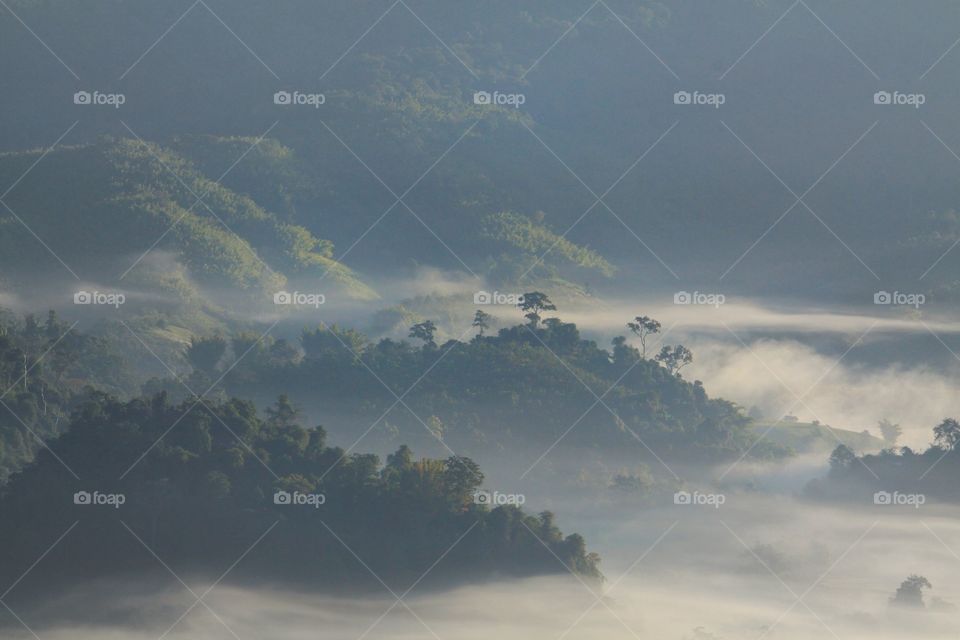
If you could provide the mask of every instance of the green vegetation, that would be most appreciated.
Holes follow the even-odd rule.
[[[859,432],[833,427],[815,422],[811,423],[786,421],[774,422],[755,421],[750,428],[758,435],[765,434],[764,439],[770,442],[790,449],[797,452],[830,451],[840,443],[858,452],[872,452],[884,448],[884,441],[866,432]]]
[[[622,337],[614,339],[612,352],[582,338],[576,325],[544,315],[556,306],[541,292],[527,292],[519,309],[528,322],[487,335],[482,324],[473,323],[477,334],[469,341],[449,340],[437,345],[435,324],[428,319],[413,324],[409,335],[422,343],[421,347],[387,338],[374,343],[356,330],[323,326],[305,329],[296,346],[284,340],[240,341],[223,361],[233,363],[242,352],[247,354],[223,373],[227,393],[264,402],[285,392],[312,414],[319,416],[340,437],[356,438],[369,427],[383,446],[397,445],[397,439],[423,446],[435,444],[433,430],[419,419],[435,419],[444,425],[442,440],[455,450],[475,451],[527,444],[543,449],[566,432],[562,445],[628,452],[645,459],[648,445],[662,456],[714,460],[740,455],[758,438],[741,410],[731,402],[709,398],[701,383],[684,380],[679,370],[693,355],[682,345],[666,347],[656,359],[646,359]],[[157,379],[147,386],[149,393],[165,390],[172,395],[184,395],[179,381]],[[784,455],[784,448],[761,441],[750,452],[759,457]],[[193,376],[215,380],[220,374],[205,365],[195,366]],[[403,394],[403,407],[396,407],[398,394]]]
[[[490,245],[490,255],[502,255],[494,271],[501,276],[494,281],[516,282],[527,270],[542,278],[557,277],[560,266],[571,266],[586,270],[594,270],[607,277],[612,276],[614,272],[613,266],[594,251],[574,244],[564,237],[554,233],[546,227],[520,215],[510,212],[502,212],[484,217],[478,237]],[[524,271],[513,274],[506,273],[504,267],[511,264]]]
[[[197,170],[189,160],[158,145],[130,139],[107,139],[95,144],[58,148],[44,158],[10,197],[11,206],[29,219],[31,228],[69,265],[86,276],[116,281],[148,250],[170,254],[186,268],[186,275],[211,288],[225,287],[261,297],[283,288],[288,277],[326,276],[352,296],[367,298],[376,296],[350,270],[332,260],[333,244],[315,236],[301,226],[284,222],[246,196],[234,192]],[[9,221],[0,237],[0,266],[8,273],[23,273],[38,265],[50,265],[49,256],[25,228]],[[0,179],[10,184],[38,158],[40,151],[0,155]],[[146,270],[150,262],[136,267]]]
[[[79,400],[83,398],[89,385],[116,391],[129,391],[121,358],[116,348],[103,339],[80,333],[58,319],[51,311],[43,323],[31,315],[21,320],[0,310],[0,481],[32,459],[45,441],[55,437],[65,429],[70,408]]]
[[[826,477],[811,482],[807,492],[817,497],[827,499],[869,498],[872,493],[883,491],[891,494],[922,495],[925,501],[935,499],[947,502],[958,502],[958,496],[955,488],[960,477],[960,424],[954,418],[947,418],[933,428],[933,442],[926,450],[919,452],[905,446],[884,449],[878,453],[858,455],[847,445],[838,445],[830,455],[830,471]]]
[[[161,558],[185,573],[218,575],[269,530],[270,540],[245,556],[233,579],[305,583],[321,589],[342,589],[347,585],[363,585],[370,576],[354,554],[379,575],[392,581],[417,579],[448,549],[430,578],[461,583],[495,575],[521,576],[572,571],[599,580],[598,557],[587,552],[582,536],[563,536],[548,512],[533,517],[512,506],[489,508],[474,496],[484,481],[479,467],[468,458],[414,460],[411,450],[403,445],[382,464],[377,457],[327,446],[324,428],[301,427],[297,412],[283,396],[260,417],[252,403],[234,398],[217,404],[192,398],[173,406],[163,394],[123,402],[98,392],[74,409],[69,428],[49,445],[30,466],[12,476],[0,490],[0,566],[8,583],[76,520],[82,520],[57,553],[67,554],[60,562],[36,567],[46,588],[96,576],[145,575],[157,568],[156,560],[135,541],[132,531]],[[97,495],[121,495],[105,505],[97,503]],[[74,497],[77,492],[91,493],[91,501]]]

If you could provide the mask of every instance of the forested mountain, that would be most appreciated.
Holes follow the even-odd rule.
[[[354,296],[369,297],[375,295],[346,268],[332,260],[333,245],[299,226],[280,220],[248,197],[237,194],[196,170],[189,161],[166,149],[134,139],[122,139],[53,150],[23,180],[9,198],[9,206],[30,221],[29,229],[12,218],[4,219],[0,242],[1,268],[11,277],[30,278],[50,258],[46,248],[30,238],[35,232],[76,273],[86,279],[146,286],[154,295],[183,296],[187,283],[179,282],[167,265],[150,267],[143,257],[148,251],[167,252],[185,266],[188,275],[211,290],[226,289],[262,298],[284,287],[288,276],[327,276]],[[40,151],[4,154],[0,159],[0,174],[5,182],[12,183],[42,156]],[[62,265],[53,262],[42,275],[65,274]],[[121,282],[131,272],[131,281]],[[132,273],[139,268],[147,273]]]
[[[327,446],[324,428],[305,429],[284,397],[260,417],[252,403],[235,399],[222,403],[199,403],[195,398],[175,407],[163,395],[126,402],[99,393],[74,410],[68,430],[39,455],[36,462],[10,478],[0,491],[3,578],[10,583],[68,527],[72,535],[54,551],[54,561],[32,573],[31,580],[42,578],[44,592],[96,577],[137,575],[142,580],[159,568],[146,547],[187,575],[218,575],[239,557],[245,558],[232,580],[300,584],[321,590],[340,590],[353,586],[378,589],[368,570],[392,580],[416,580],[446,549],[450,551],[430,580],[443,583],[473,581],[497,575],[519,576],[574,571],[590,578],[600,578],[597,555],[587,553],[581,535],[562,536],[549,512],[533,518],[513,506],[492,506],[476,498],[484,479],[479,467],[469,459],[416,460],[408,447],[401,447],[382,464],[377,457]],[[269,542],[250,550],[256,540],[270,535]]]
[[[27,0],[8,5],[59,57],[63,65],[6,11],[0,25],[0,49],[12,63],[0,73],[0,83],[18,88],[9,94],[0,143],[9,151],[47,147],[68,130],[60,145],[94,142],[103,135],[145,139],[194,162],[208,181],[223,178],[209,205],[229,226],[234,208],[240,239],[230,238],[204,205],[196,205],[171,243],[199,227],[228,264],[208,267],[228,280],[259,282],[266,277],[246,245],[280,275],[330,266],[352,286],[387,270],[427,264],[506,281],[551,277],[558,272],[579,285],[601,286],[614,269],[619,287],[676,287],[678,279],[712,283],[722,273],[726,290],[767,293],[770,274],[795,293],[859,300],[877,284],[914,283],[957,239],[958,166],[950,163],[960,135],[950,117],[951,88],[937,81],[956,67],[951,55],[930,67],[956,38],[945,19],[900,3],[885,3],[884,21],[867,1],[844,3],[734,0],[706,5],[677,2],[489,3],[466,6],[442,1],[285,2],[281,12],[254,2],[76,2]],[[165,189],[138,206],[154,210],[133,234],[152,242],[163,230],[173,201],[184,210],[193,205]],[[921,110],[884,108],[872,102],[875,91],[915,86],[927,97]],[[951,254],[924,278],[922,289],[946,302],[956,295]],[[719,91],[727,98],[720,109],[673,104],[675,91]],[[75,91],[124,94],[121,107],[72,104]],[[522,104],[475,104],[477,91],[524,95]],[[276,92],[324,95],[322,104],[274,104]],[[6,197],[14,210],[34,197],[28,178]],[[88,228],[108,227],[116,216],[101,210],[84,212]],[[48,206],[70,209],[72,193],[53,189]],[[783,183],[797,194],[816,184],[801,204],[772,227],[794,199]],[[26,210],[21,217],[46,232],[43,213]],[[768,229],[770,233],[727,275],[726,271]],[[43,185],[74,168],[61,164],[55,178],[43,171]],[[924,30],[923,40],[910,39],[905,25]],[[30,259],[53,267],[52,257],[37,252]],[[765,74],[761,61],[792,73]],[[257,204],[227,204],[238,193]],[[84,164],[77,151],[63,161]]]
[[[925,449],[925,425],[958,413],[960,276],[960,2],[940,0],[0,0],[0,634],[4,639],[199,638],[442,638],[745,638],[877,640],[956,636],[960,422],[943,419]]]
[[[191,359],[193,372],[183,380],[155,379],[144,387],[150,393],[161,391],[182,398],[222,377],[225,393],[263,401],[285,392],[305,411],[323,421],[338,438],[351,441],[364,436],[383,447],[411,441],[423,447],[440,442],[450,450],[472,452],[543,450],[555,442],[563,448],[583,448],[650,461],[648,446],[667,459],[720,461],[749,451],[756,458],[784,456],[788,449],[758,440],[741,408],[725,400],[709,398],[701,382],[688,382],[680,374],[687,351],[683,346],[664,345],[657,353],[643,353],[618,336],[609,351],[581,337],[577,326],[555,317],[542,318],[540,310],[524,324],[503,328],[495,335],[483,335],[485,318],[481,314],[470,341],[464,335],[437,345],[435,324],[428,320],[411,327],[411,334],[421,345],[385,338],[375,342],[351,328],[322,326],[303,330],[298,344],[243,333],[229,340],[216,336],[196,340],[196,352],[209,354],[204,360]],[[532,300],[541,293],[529,292],[524,298]]]

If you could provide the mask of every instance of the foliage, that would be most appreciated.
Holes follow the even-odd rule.
[[[846,445],[837,446],[830,456],[830,471],[827,477],[812,481],[806,489],[809,494],[819,498],[830,499],[868,498],[878,491],[892,493],[924,495],[927,501],[935,498],[949,502],[956,502],[958,498],[955,488],[960,479],[960,451],[957,447],[958,422],[952,418],[946,418],[933,428],[933,443],[925,451],[919,452],[907,447],[889,448],[876,453],[858,455]]]
[[[54,149],[37,166],[36,173],[17,193],[16,208],[29,217],[37,230],[64,261],[89,273],[115,276],[131,266],[130,254],[142,255],[147,249],[171,252],[200,283],[271,294],[283,287],[287,277],[324,275],[356,297],[369,298],[376,296],[348,269],[332,259],[333,244],[315,236],[304,227],[281,220],[249,197],[230,189],[199,171],[189,160],[165,147],[140,140],[107,138],[92,144]],[[34,244],[24,242],[25,229],[12,227],[8,233],[0,234],[0,267],[13,272],[49,261]],[[0,155],[0,176],[13,175],[39,158],[39,151]],[[68,181],[57,179],[65,174],[73,177]]]
[[[104,339],[84,334],[62,321],[51,310],[43,323],[31,314],[21,319],[0,310],[0,480],[33,458],[43,441],[62,432],[66,424],[66,416],[73,404],[84,396],[86,387],[93,385],[104,389],[121,390],[125,388],[125,371],[120,357],[112,346]]]
[[[931,589],[932,585],[927,578],[914,574],[907,577],[897,589],[894,595],[890,600],[890,604],[895,606],[915,608],[924,608],[923,595],[923,589]]]
[[[122,402],[106,394],[95,394],[74,411],[68,430],[49,444],[59,459],[44,450],[31,465],[11,477],[0,492],[0,508],[6,516],[0,524],[0,563],[5,579],[15,579],[39,546],[47,545],[81,516],[82,522],[64,543],[65,561],[52,564],[44,586],[74,579],[153,569],[155,560],[138,545],[125,527],[139,535],[159,557],[186,572],[219,574],[267,531],[271,532],[238,568],[237,579],[254,576],[260,580],[303,581],[319,588],[338,589],[370,577],[354,553],[379,575],[414,580],[449,549],[432,577],[445,580],[474,580],[496,573],[521,576],[566,571],[556,557],[582,575],[599,579],[598,562],[576,534],[564,537],[546,513],[534,518],[513,507],[488,508],[473,499],[484,478],[478,466],[467,458],[415,460],[409,448],[402,446],[381,465],[377,457],[327,446],[325,429],[301,427],[296,408],[283,396],[261,418],[252,403],[236,399],[200,405],[193,399],[173,406],[163,394]],[[73,503],[75,491],[94,491],[126,497],[121,510]],[[311,503],[297,503],[300,494],[324,497]]]
[[[226,375],[223,382],[230,394],[266,401],[285,392],[310,411],[319,414],[339,434],[349,437],[356,428],[389,420],[405,440],[420,447],[436,443],[412,412],[425,420],[434,415],[443,427],[443,437],[454,449],[523,444],[546,446],[592,406],[563,441],[564,446],[584,445],[647,455],[637,437],[663,455],[691,455],[711,458],[740,455],[756,440],[743,413],[733,403],[709,398],[699,382],[689,383],[655,361],[642,359],[637,350],[617,340],[612,354],[580,336],[577,326],[550,317],[536,325],[526,324],[504,328],[495,335],[478,335],[468,342],[453,340],[436,345],[435,326],[429,319],[413,325],[410,336],[423,341],[423,348],[388,338],[373,343],[354,330],[322,326],[306,330],[301,335],[302,360],[295,352],[279,358],[269,337],[251,349]],[[530,313],[540,316],[551,304],[547,296],[534,292],[525,296]],[[780,455],[784,452],[761,443],[750,451],[756,456]],[[392,412],[397,394],[404,390],[404,410]],[[166,388],[175,393],[177,384],[151,385],[153,391]],[[608,390],[602,407],[596,407],[596,397]]]

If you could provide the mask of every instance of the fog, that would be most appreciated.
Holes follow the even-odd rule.
[[[7,602],[32,632],[8,614],[3,637],[54,640],[138,640],[212,638],[344,638],[502,638],[509,639],[615,638],[793,640],[828,637],[862,639],[954,637],[959,615],[951,603],[960,603],[960,523],[957,508],[928,503],[918,509],[867,504],[835,506],[814,503],[802,497],[803,485],[826,472],[824,455],[812,454],[774,465],[743,462],[727,473],[726,465],[706,475],[726,478],[721,485],[700,484],[695,490],[725,496],[721,506],[674,505],[670,490],[641,501],[609,490],[605,478],[595,478],[576,496],[552,490],[534,474],[523,482],[521,469],[481,454],[489,488],[526,493],[526,511],[553,510],[566,533],[579,532],[603,559],[604,585],[583,583],[558,564],[558,575],[524,580],[503,580],[440,591],[415,586],[399,604],[387,588],[377,584],[363,597],[248,586],[224,582],[184,580],[198,596],[213,587],[200,604],[173,576],[159,584],[97,583],[45,603],[17,601],[15,591]],[[741,308],[695,309],[637,303],[605,304],[589,315],[575,308],[557,314],[582,326],[585,336],[605,342],[622,331],[622,322],[640,312],[662,320],[665,343],[686,343],[696,354],[684,377],[703,380],[709,393],[761,411],[769,420],[788,414],[853,430],[872,429],[882,417],[902,424],[904,444],[925,446],[932,426],[946,415],[960,415],[952,368],[905,360],[875,364],[860,352],[934,331],[947,342],[960,326],[947,321],[887,318],[838,310],[803,314],[753,303]],[[402,296],[439,294],[467,296],[473,283],[436,272],[433,288],[417,289],[395,282],[396,299],[356,305],[357,314],[405,300]],[[909,611],[890,607],[889,598],[910,574],[924,575],[932,584],[925,610]],[[569,452],[549,455],[553,470],[584,468]],[[412,585],[386,585],[399,596]]]
[[[709,382],[708,388],[712,394],[734,400],[746,407],[756,406],[771,420],[789,413],[805,421],[819,420],[832,426],[856,430],[867,429],[880,438],[877,422],[884,418],[900,424],[905,433],[898,443],[921,449],[930,443],[932,428],[944,418],[960,415],[960,400],[956,393],[957,378],[922,366],[891,365],[884,367],[849,366],[794,340],[764,340],[751,344],[747,350],[738,344],[698,341],[693,347],[699,358],[695,366],[691,365],[689,375]]]
[[[960,530],[955,509],[928,504],[919,509],[877,506],[835,508],[815,505],[780,493],[730,493],[721,507],[664,505],[637,511],[626,504],[609,507],[605,519],[578,519],[576,504],[563,515],[565,523],[587,534],[591,549],[602,553],[606,582],[602,586],[583,582],[563,571],[554,577],[494,582],[437,592],[414,587],[399,605],[384,586],[362,598],[242,587],[225,580],[213,588],[201,603],[172,577],[157,588],[109,583],[88,586],[40,609],[10,604],[42,639],[91,640],[178,638],[345,638],[529,638],[557,640],[561,638],[757,639],[954,637],[958,616],[949,603],[960,601],[960,561],[952,550],[960,548]],[[926,576],[934,586],[926,595],[927,609],[911,612],[890,608],[888,600],[902,580],[912,572]],[[195,594],[202,595],[212,584],[187,582]],[[23,628],[4,637],[32,638]],[[399,596],[411,585],[387,585]]]
[[[662,321],[663,332],[648,350],[656,351],[661,343],[683,343],[694,350],[695,360],[684,372],[685,378],[702,380],[709,394],[735,401],[746,409],[757,408],[767,420],[775,420],[785,415],[878,435],[877,422],[884,419],[900,424],[904,431],[900,444],[923,448],[929,443],[931,428],[945,417],[960,415],[960,402],[953,390],[960,381],[960,325],[951,315],[910,308],[873,306],[812,306],[801,301],[730,298],[718,306],[672,304],[672,293],[633,299],[573,298],[559,305],[558,317],[577,324],[585,336],[607,345],[613,336],[627,333],[624,323],[635,315],[648,315]],[[318,308],[280,309],[266,301],[258,307],[230,292],[206,290],[191,282],[198,298],[219,302],[225,309],[246,309],[243,320],[265,325],[278,323],[272,333],[296,339],[302,327],[336,323],[366,330],[372,338],[387,336],[399,339],[407,337],[400,317],[370,322],[376,312],[400,306],[407,311],[437,320],[442,339],[469,339],[475,291],[497,289],[466,274],[419,266],[404,274],[371,282],[381,298],[367,301],[343,299],[330,282],[308,280],[288,283],[290,290],[329,292],[326,303]],[[176,299],[153,290],[138,290],[134,279],[119,289],[82,281],[72,288],[36,286],[28,293],[0,293],[0,305],[21,312],[57,309],[82,330],[90,330],[97,323],[163,303],[176,308]],[[71,302],[73,293],[83,290],[122,293],[126,299],[122,309],[99,305],[79,308]],[[153,252],[142,268],[183,273],[183,268],[167,253]],[[507,306],[492,306],[495,327],[513,324],[523,319],[517,310]]]
[[[930,444],[932,428],[944,418],[960,415],[960,400],[954,392],[960,379],[957,336],[960,326],[950,317],[879,307],[880,311],[842,308],[809,310],[781,303],[773,305],[746,299],[729,301],[718,307],[672,305],[661,301],[605,302],[592,312],[578,309],[562,315],[601,343],[625,332],[624,322],[634,315],[648,315],[661,321],[664,330],[657,343],[683,343],[694,351],[694,362],[682,372],[687,379],[701,379],[710,395],[729,399],[748,409],[758,407],[765,419],[774,420],[787,415],[857,431],[866,429],[879,438],[878,421],[885,419],[900,424],[905,432],[899,443],[919,448]]]

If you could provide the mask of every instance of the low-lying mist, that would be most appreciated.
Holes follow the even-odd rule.
[[[211,584],[188,584],[203,604],[174,578],[158,585],[94,584],[42,607],[10,604],[38,636],[50,640],[131,640],[165,638],[332,638],[529,638],[555,640],[562,638],[750,639],[773,638],[792,640],[829,637],[858,639],[954,637],[958,614],[951,603],[960,601],[960,561],[952,551],[960,547],[960,530],[956,509],[927,505],[919,509],[878,506],[837,509],[763,493],[732,493],[720,507],[681,505],[639,510],[613,505],[601,520],[580,520],[592,548],[602,553],[607,581],[602,588],[582,582],[568,574],[518,581],[498,581],[435,593],[414,587],[399,604],[386,587],[365,597],[336,597],[273,588],[245,589],[224,581],[204,595]],[[889,600],[902,581],[911,573],[925,576],[933,586],[924,594],[927,607],[907,610],[890,606]],[[10,615],[4,637],[32,638]],[[398,597],[412,585],[387,585]]]
[[[879,438],[878,422],[884,419],[900,424],[904,432],[898,444],[921,448],[930,444],[932,428],[944,418],[960,415],[960,401],[954,391],[960,379],[957,338],[960,326],[950,318],[897,312],[880,306],[882,313],[841,308],[797,311],[781,306],[768,306],[752,300],[729,301],[720,307],[664,304],[662,300],[648,304],[616,301],[591,310],[578,309],[562,315],[601,343],[626,332],[624,324],[633,314],[649,315],[662,321],[664,331],[651,351],[659,350],[659,343],[683,343],[694,351],[694,362],[682,372],[687,379],[700,379],[711,396],[731,399],[747,409],[756,407],[764,419],[772,421],[787,415],[855,431],[868,430]]]

